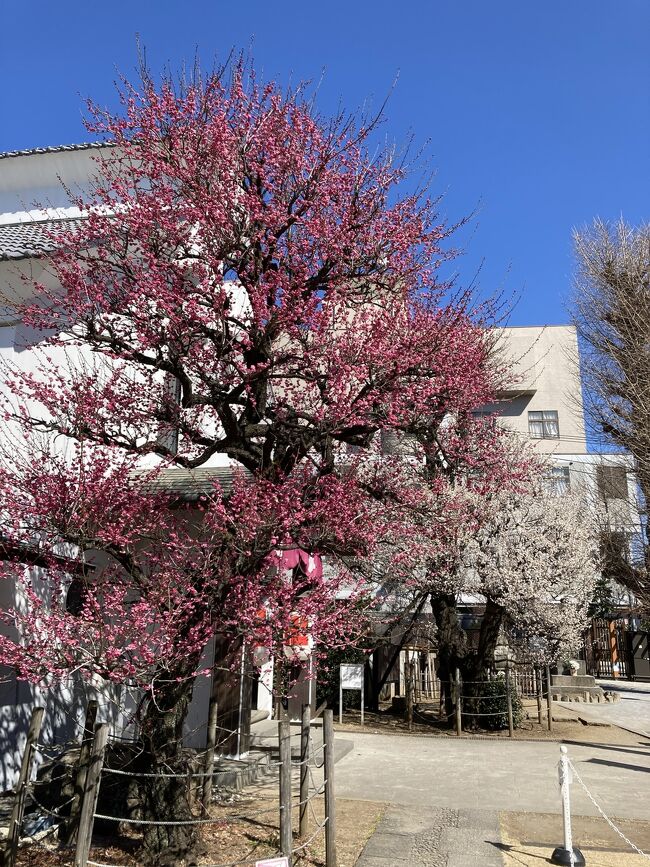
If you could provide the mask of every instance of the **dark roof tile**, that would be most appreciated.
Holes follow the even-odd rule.
[[[73,218],[36,221],[28,221],[6,224],[0,224],[0,260],[16,260],[39,256],[53,251],[57,248],[52,235],[73,223],[78,221]]]
[[[194,469],[180,468],[176,467],[164,469],[154,476],[148,476],[146,470],[139,471],[136,476],[142,476],[145,480],[142,488],[154,491],[161,491],[178,496],[182,501],[193,501],[213,493],[215,483],[219,484],[224,495],[229,495],[232,490],[234,472],[242,471],[247,475],[251,475],[240,467],[219,466],[221,467],[205,467]]]

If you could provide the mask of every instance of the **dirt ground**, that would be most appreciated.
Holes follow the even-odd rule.
[[[526,813],[502,813],[500,819],[504,863],[505,867],[538,867],[551,863],[550,857],[555,847],[562,844],[563,835],[561,815]],[[588,867],[634,867],[648,864],[648,858],[634,852],[603,820],[597,817],[577,817],[572,817],[572,829],[574,845],[580,847]],[[621,831],[644,852],[650,852],[650,823],[623,819],[613,819]]]
[[[277,854],[279,840],[276,786],[254,792],[251,796],[236,793],[225,803],[211,808],[211,817],[217,820],[214,825],[201,826],[202,853],[195,863],[202,865],[226,864],[238,861],[250,862]],[[386,805],[374,802],[336,799],[338,867],[353,867],[367,841],[379,823]],[[323,797],[313,799],[308,831],[305,841],[298,840],[298,821],[297,810],[293,810],[294,847],[315,838],[293,862],[300,867],[325,867],[324,835],[316,826],[324,820]],[[139,844],[137,839],[124,836],[105,841],[96,836],[90,859],[103,863],[123,867],[138,867],[137,848]],[[40,845],[35,843],[21,847],[17,863],[18,867],[69,867],[73,859],[72,851],[62,852],[46,848],[43,841]]]
[[[514,730],[514,740],[544,740],[560,742],[601,743],[631,745],[638,742],[638,736],[616,726],[583,723],[576,717],[572,720],[570,712],[560,708],[555,712],[564,719],[553,719],[553,729],[549,732],[545,715],[541,726],[538,721],[536,705],[524,703],[524,718],[518,728]],[[339,732],[363,731],[367,733],[416,735],[435,737],[457,737],[456,732],[440,721],[436,712],[427,708],[416,710],[411,730],[404,718],[391,712],[387,705],[377,713],[365,712],[363,729],[361,728],[359,711],[346,711],[343,716],[343,723],[339,724],[335,716],[335,730]],[[462,732],[461,737],[498,739],[509,738],[509,733],[506,729],[498,731],[476,730]]]

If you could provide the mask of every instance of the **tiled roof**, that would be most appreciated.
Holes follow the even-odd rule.
[[[111,143],[103,142],[89,142],[67,145],[40,147],[28,149],[0,152],[0,159],[33,155],[85,150],[112,147]]]
[[[165,469],[153,477],[147,477],[146,471],[141,471],[146,480],[143,487],[152,491],[162,491],[177,495],[179,499],[186,501],[193,501],[213,493],[215,483],[219,484],[224,495],[228,495],[232,492],[233,476],[233,468],[225,466],[219,467],[204,467],[196,469],[177,468],[177,467]],[[242,471],[248,475],[247,471]]]
[[[0,260],[17,260],[41,255],[53,251],[56,247],[52,234],[56,234],[57,229],[69,228],[70,224],[77,221],[73,218],[61,219],[37,221],[29,221],[7,224],[0,224]]]

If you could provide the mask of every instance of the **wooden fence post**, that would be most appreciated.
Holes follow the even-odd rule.
[[[76,841],[79,823],[80,813],[85,787],[98,706],[96,700],[89,700],[87,707],[74,785],[73,799],[69,815],[66,820],[61,823],[58,836],[62,844],[71,845]]]
[[[218,704],[215,697],[211,695],[209,709],[204,770],[205,776],[203,780],[202,791],[202,803],[201,814],[203,818],[207,818],[212,796],[212,789],[214,765],[214,760],[216,745],[216,737],[218,713]]]
[[[541,668],[534,668],[534,673],[535,687],[538,715],[538,722],[540,726],[543,720],[542,701],[542,679]]]
[[[310,752],[309,748],[310,740],[311,708],[309,704],[305,704],[302,709],[301,730],[300,767],[299,812],[299,834],[302,839],[306,836],[308,828],[308,823],[309,769]]]
[[[291,765],[291,757],[290,724],[288,720],[283,720],[278,723],[279,739],[279,756],[280,760],[279,779],[280,814],[280,852],[291,860],[292,842],[292,820]]]
[[[505,683],[506,687],[507,709],[508,721],[509,737],[513,739],[514,735],[513,711],[512,706],[511,679],[510,666],[507,662],[505,670]]]
[[[32,714],[14,797],[14,802],[9,825],[8,834],[2,861],[3,867],[13,867],[16,861],[18,846],[24,811],[27,788],[30,781],[35,747],[39,737],[44,713],[44,707],[34,707]]]
[[[547,723],[548,731],[552,731],[553,722],[552,717],[552,703],[551,680],[550,667],[547,665],[545,669],[547,692]]]
[[[412,731],[414,696],[414,665],[411,661],[409,651],[406,651],[405,668],[406,705],[406,717],[408,730]]]
[[[461,685],[459,668],[456,668],[455,675],[455,712],[456,732],[457,736],[460,736],[462,731],[462,706]]]
[[[87,867],[93,832],[94,818],[99,790],[101,774],[108,737],[109,726],[104,723],[96,725],[88,767],[79,823],[76,850],[75,854],[74,867]]]
[[[323,716],[324,768],[325,831],[326,867],[337,867],[335,798],[334,785],[334,744],[333,711],[325,710]]]

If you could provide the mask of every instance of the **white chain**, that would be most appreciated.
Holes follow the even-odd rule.
[[[624,834],[605,813],[601,806],[597,802],[590,792],[580,776],[573,762],[569,758],[569,764],[574,774],[575,778],[581,786],[589,799],[593,804],[601,815],[612,829],[636,852],[643,857],[650,860],[650,854],[644,852],[631,841]]]

